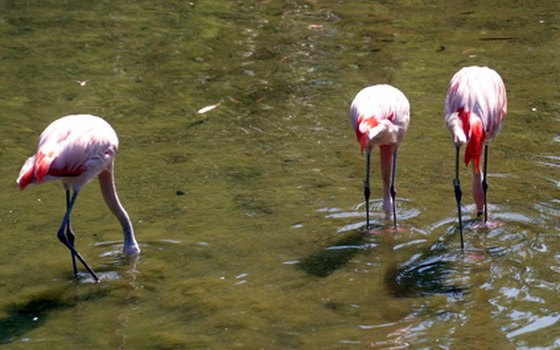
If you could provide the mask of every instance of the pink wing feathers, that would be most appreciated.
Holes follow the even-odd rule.
[[[118,138],[110,126],[103,119],[89,115],[72,115],[57,120],[50,124],[40,136],[37,153],[28,159],[22,168],[17,181],[19,188],[23,189],[31,183],[39,183],[58,179],[62,179],[66,183],[81,187],[94,178],[103,170],[107,168],[118,147]]]
[[[398,144],[401,142],[408,127],[410,116],[410,111],[409,102],[401,91],[389,85],[383,84],[365,87],[356,95],[351,105],[350,112],[351,120],[358,140],[361,146],[362,152],[370,145],[385,145]]]
[[[475,163],[475,168],[478,169],[483,145],[493,140],[501,128],[503,120],[507,111],[507,100],[505,87],[501,78],[495,71],[487,67],[472,66],[463,68],[454,75],[450,82],[445,105],[446,124],[454,136],[454,142],[458,145],[466,143],[465,162],[467,166],[471,160]]]

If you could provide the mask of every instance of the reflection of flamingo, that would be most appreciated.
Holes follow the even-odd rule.
[[[461,202],[461,193],[458,168],[459,160],[459,148],[466,143],[465,162],[467,166],[472,159],[473,165],[473,183],[472,187],[473,195],[479,218],[484,214],[484,222],[487,222],[487,170],[488,144],[495,138],[502,126],[502,122],[507,112],[507,102],[506,89],[500,76],[493,70],[487,67],[472,66],[463,68],[453,76],[449,85],[447,97],[445,103],[445,118],[447,127],[451,131],[456,150],[456,177],[454,181],[455,192],[457,200],[460,230],[462,239]],[[480,170],[480,162],[483,144],[484,146],[484,160],[483,175]]]
[[[53,122],[44,130],[39,139],[37,153],[27,160],[21,170],[17,182],[19,188],[23,190],[30,183],[41,183],[58,179],[62,180],[66,193],[66,205],[67,209],[57,234],[58,238],[71,252],[74,274],[77,278],[77,271],[75,257],[79,260],[97,282],[99,278],[74,247],[75,236],[71,227],[71,212],[79,192],[83,186],[98,177],[103,197],[107,205],[122,225],[124,237],[124,254],[129,255],[138,254],[140,249],[136,240],[131,222],[127,213],[121,204],[116,192],[113,173],[114,157],[118,147],[118,139],[116,133],[108,123],[99,117],[88,115],[69,115]],[[72,188],[73,194],[69,195]]]
[[[408,100],[401,91],[389,85],[374,85],[363,89],[356,95],[351,105],[350,112],[352,123],[362,150],[366,152],[366,173],[364,183],[364,192],[366,207],[366,228],[369,228],[369,199],[370,193],[369,182],[371,149],[375,146],[379,146],[380,150],[381,168],[383,183],[383,209],[387,215],[393,214],[393,224],[397,226],[395,194],[395,179],[397,154],[398,148],[403,139],[408,127],[410,118],[410,109]]]

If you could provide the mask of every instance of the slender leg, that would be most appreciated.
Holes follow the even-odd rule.
[[[75,234],[73,232],[71,225],[71,219],[69,215],[68,220],[66,227],[66,236],[68,243],[74,247],[75,238]],[[75,256],[73,252],[71,252],[71,257],[74,275],[77,278],[78,271],[77,268]],[[66,208],[67,212],[69,210],[70,200],[70,189],[66,188]]]
[[[369,213],[370,213],[369,209],[370,187],[370,172],[371,154],[371,150],[367,148],[366,153],[366,172],[364,182],[364,192],[366,211],[366,230],[369,230],[370,225],[369,227],[370,222]]]
[[[68,224],[69,226],[69,219],[79,191],[74,191],[68,204],[68,207],[63,219],[60,227],[57,234],[58,239],[71,251],[72,255],[76,257],[83,265],[90,274],[91,274],[95,281],[99,281],[99,278],[85,260],[75,249],[71,243],[69,242],[65,232]]]
[[[396,171],[397,153],[397,149],[398,148],[394,147],[393,154],[393,161],[392,172],[390,189],[390,193],[392,198],[393,212],[393,219],[394,227],[397,228],[397,224],[396,203],[396,196],[395,185]]]
[[[461,249],[464,250],[463,229],[462,221],[461,204],[462,192],[460,187],[459,170],[459,155],[460,147],[456,147],[456,176],[453,180],[453,184],[457,203],[458,216],[460,236],[461,242]]]
[[[486,223],[488,219],[487,200],[487,191],[489,187],[487,180],[487,170],[488,150],[488,145],[485,145],[483,171],[483,180],[482,185],[484,196],[484,222]]]

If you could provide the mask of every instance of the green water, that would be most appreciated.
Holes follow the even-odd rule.
[[[81,349],[288,348],[459,349],[560,348],[560,285],[559,114],[560,12],[556,1],[395,1],[391,2],[287,1],[228,2],[224,1],[161,2],[143,1],[0,1],[0,162],[0,347],[15,349]],[[105,279],[100,284],[73,281],[69,254],[54,236],[64,212],[64,190],[55,182],[18,191],[14,183],[23,161],[33,152],[38,135],[54,118],[71,113],[92,113],[105,117],[116,129],[121,143],[115,166],[120,198],[131,216],[143,251],[138,261],[125,261],[120,252],[121,228],[103,202],[95,182],[82,191],[73,214],[78,249]],[[461,66],[490,65],[502,75],[508,89],[509,111],[503,130],[490,148],[490,219],[501,224],[489,229],[466,228],[466,254],[460,254],[452,182],[455,152],[443,123],[442,111],[448,80]],[[400,149],[397,180],[401,229],[395,233],[383,228],[375,236],[360,233],[365,220],[362,199],[363,161],[347,116],[350,100],[364,85],[389,82],[407,94],[412,106],[411,126]],[[373,223],[383,226],[379,169],[373,166]],[[469,190],[470,170],[462,170],[466,220],[473,212]],[[201,115],[201,107],[219,104]]]

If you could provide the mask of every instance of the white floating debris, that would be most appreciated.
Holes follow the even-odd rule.
[[[308,24],[308,29],[315,30],[325,29],[323,28],[325,27],[321,24],[310,24],[309,26]]]
[[[300,261],[298,260],[289,260],[291,261],[286,261],[282,263],[285,265],[295,265],[300,263]]]
[[[206,106],[202,108],[197,111],[198,114],[203,114],[208,112],[218,107],[221,103],[222,102],[212,105]]]
[[[161,239],[160,242],[164,243],[177,244],[181,244],[182,242],[181,240],[167,239]]]
[[[361,341],[357,340],[339,340],[338,344],[351,345],[357,345],[361,344]]]
[[[391,326],[393,326],[397,323],[393,322],[389,322],[389,323],[378,324],[370,325],[366,325],[366,324],[358,326],[359,329],[366,330],[378,328],[383,328]]]

